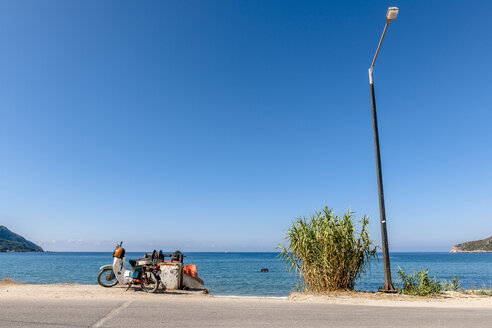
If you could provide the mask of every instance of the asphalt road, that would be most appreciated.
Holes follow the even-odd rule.
[[[291,302],[284,300],[257,301],[236,299],[206,299],[199,300],[124,300],[118,301],[110,300],[44,300],[40,302],[25,300],[0,300],[0,327],[284,327],[442,327],[492,327],[492,309],[482,308],[443,308],[421,307],[389,307]]]

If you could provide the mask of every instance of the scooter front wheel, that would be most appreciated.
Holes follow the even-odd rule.
[[[112,269],[106,268],[108,269],[103,269],[98,275],[97,280],[100,285],[104,287],[112,287],[119,283]]]
[[[153,272],[144,272],[143,275],[145,278],[145,282],[141,284],[141,288],[146,292],[151,293],[155,293],[159,286],[159,281]]]

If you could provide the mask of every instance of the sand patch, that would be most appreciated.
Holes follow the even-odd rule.
[[[430,307],[492,307],[492,297],[481,295],[473,295],[457,292],[446,291],[441,294],[430,296],[414,296],[397,294],[375,293],[352,291],[337,291],[339,292],[317,293],[292,293],[287,300],[297,302],[319,303],[340,304],[367,305],[374,306],[391,306]]]
[[[70,283],[46,284],[28,284],[6,283],[0,285],[0,297],[15,299],[50,299],[54,300],[71,299],[87,299],[110,300],[152,299],[175,296],[179,295],[183,298],[196,297],[208,297],[203,291],[168,291],[158,290],[155,294],[147,293],[138,287],[133,287],[129,289],[125,286],[116,286],[109,288],[105,288],[98,285],[86,285]]]
[[[171,299],[175,302],[204,302],[254,304],[276,302],[303,303],[314,303],[348,305],[383,306],[408,307],[423,307],[492,308],[492,296],[471,295],[455,292],[448,292],[432,297],[424,297],[395,294],[374,293],[350,291],[317,294],[299,293],[293,293],[286,299],[274,299],[262,298],[214,297],[201,291],[164,291],[160,290],[154,294],[147,293],[138,287],[127,290],[125,286],[117,286],[109,288],[105,288],[98,285],[64,284],[50,284],[46,285],[23,284],[7,281],[0,285],[0,300],[33,300],[37,301],[50,300],[99,300],[116,301],[138,300],[167,301]]]

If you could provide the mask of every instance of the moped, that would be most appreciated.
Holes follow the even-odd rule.
[[[133,260],[129,261],[133,269],[129,271],[126,267],[126,254],[121,242],[115,249],[113,253],[113,264],[100,267],[100,272],[98,275],[97,280],[100,285],[104,287],[112,287],[119,284],[128,286],[127,290],[134,285],[139,285],[144,291],[153,293],[158,289],[160,282],[159,274],[160,270],[159,266],[154,264],[153,256],[147,256],[137,261]]]

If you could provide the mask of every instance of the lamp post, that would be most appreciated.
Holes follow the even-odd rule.
[[[374,88],[373,71],[375,63],[389,24],[396,18],[399,10],[397,7],[390,7],[387,12],[386,19],[386,23],[375,55],[370,68],[369,69],[369,78],[371,94],[372,110],[374,137],[375,151],[377,171],[378,186],[379,202],[380,216],[383,257],[385,284],[379,291],[391,293],[396,291],[392,284],[389,256],[388,243],[384,197],[382,176],[380,152],[377,117]]]

